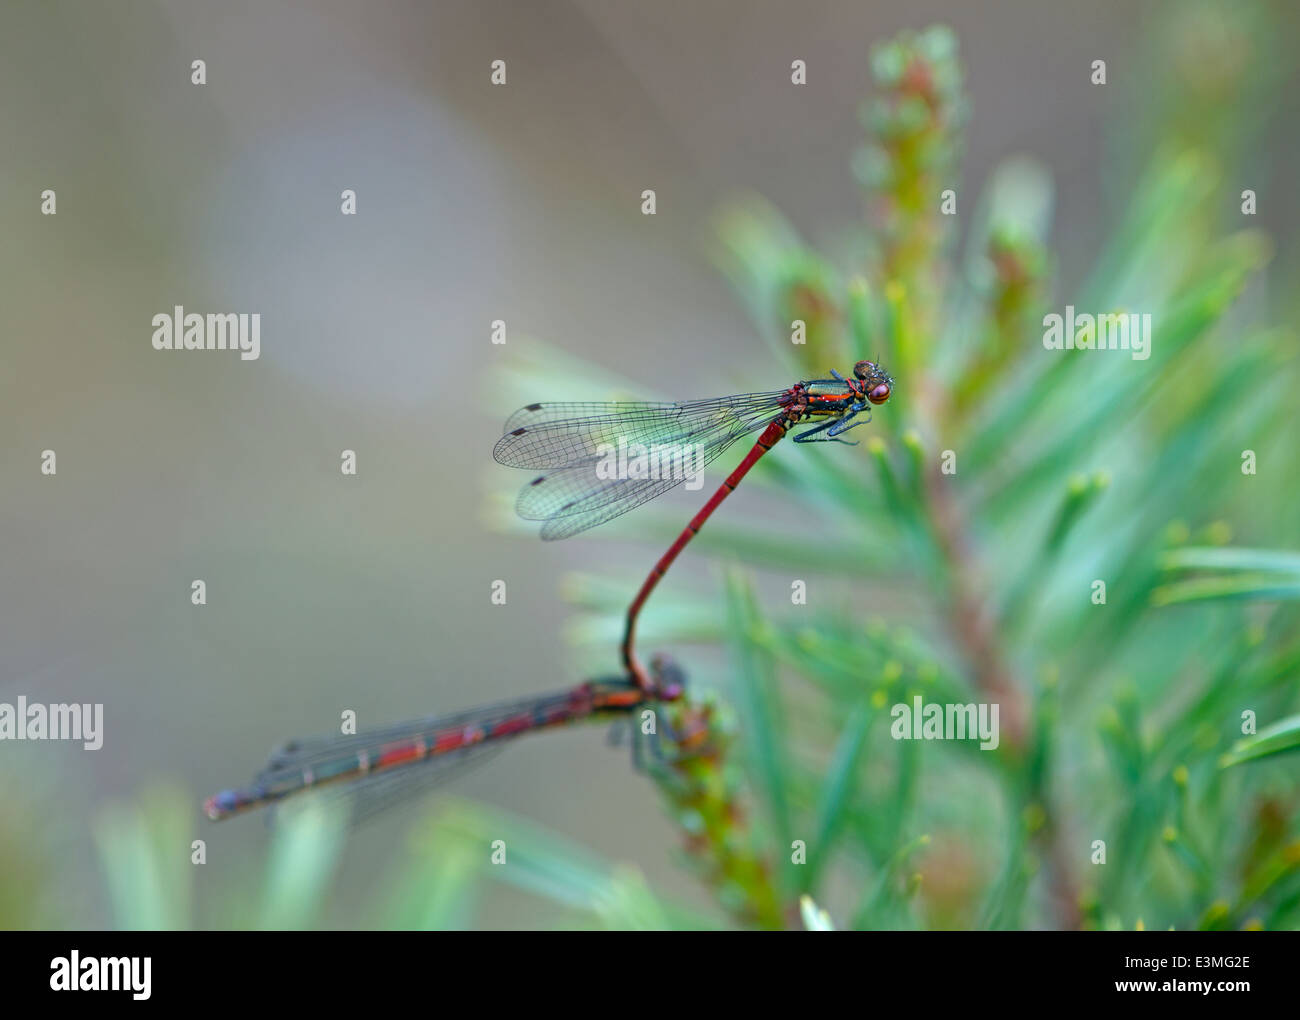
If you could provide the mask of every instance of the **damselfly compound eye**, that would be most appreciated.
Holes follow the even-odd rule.
[[[873,404],[879,405],[887,401],[891,393],[891,389],[889,385],[881,383],[869,391],[868,396],[869,401]]]
[[[856,378],[860,380],[865,380],[878,372],[878,366],[872,362],[867,360],[863,360],[856,363],[854,367],[853,373]]]

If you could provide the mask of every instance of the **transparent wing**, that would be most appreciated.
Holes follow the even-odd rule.
[[[411,783],[437,784],[445,773],[483,756],[478,751],[487,744],[494,746],[523,733],[572,721],[591,712],[576,689],[523,699],[515,699],[456,714],[420,719],[346,736],[335,735],[291,741],[274,751],[266,766],[247,788],[222,790],[204,802],[210,816],[217,819],[239,811],[280,802],[306,792],[343,790],[347,796],[358,790],[370,793],[387,789],[405,789],[405,782],[384,783],[379,780],[401,773],[413,776]]]
[[[494,458],[503,465],[529,469],[560,468],[597,461],[621,445],[708,444],[714,433],[723,432],[734,437],[768,422],[779,413],[786,390],[679,402],[547,403],[530,405],[511,415],[494,450]]]
[[[612,519],[673,488],[706,467],[738,439],[761,428],[779,414],[784,391],[731,398],[670,404],[593,404],[532,405],[515,414],[507,424],[514,424],[493,451],[500,462],[521,466],[549,468],[522,489],[515,507],[521,518],[545,522],[540,535],[545,541],[566,538]],[[606,413],[572,418],[571,414],[595,409]]]
[[[339,785],[321,787],[312,791],[308,797],[291,799],[279,802],[273,807],[271,821],[277,823],[305,806],[311,800],[345,806],[349,826],[357,826],[390,808],[429,794],[446,783],[494,758],[504,750],[508,742],[499,741],[471,746],[392,771],[379,773]]]
[[[661,448],[635,466],[630,458],[623,464],[585,463],[552,470],[540,475],[522,489],[516,504],[516,510],[525,520],[547,520],[553,517],[576,515],[629,499],[641,500],[664,492],[704,469],[737,439],[753,428],[727,434],[714,434],[708,444],[673,450]]]
[[[543,540],[556,540],[569,537],[608,521],[681,484],[686,478],[679,473],[669,473],[667,477],[640,479],[620,478],[593,485],[590,465],[550,472],[521,492],[518,509],[522,517],[546,521],[541,530]],[[716,437],[711,445],[702,449],[693,466],[694,470],[701,471],[745,433],[739,432],[733,435]]]
[[[372,766],[380,761],[386,751],[416,746],[421,739],[428,748],[436,748],[440,737],[470,730],[495,731],[506,721],[523,718],[541,720],[561,711],[570,703],[570,692],[565,691],[546,695],[507,700],[491,705],[460,712],[428,717],[361,731],[354,735],[330,735],[291,740],[274,751],[266,766],[254,779],[258,785],[272,787],[310,775],[319,781],[349,767],[363,754]],[[426,761],[431,763],[460,752],[433,753]]]
[[[542,540],[551,541],[569,537],[608,521],[681,484],[683,479],[626,480],[612,483],[610,488],[577,501],[573,509],[545,518],[540,533]]]

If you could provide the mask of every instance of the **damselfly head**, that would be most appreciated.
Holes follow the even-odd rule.
[[[889,373],[875,363],[867,360],[862,360],[855,364],[853,372],[854,376],[863,383],[862,392],[873,405],[880,405],[888,400],[892,391],[893,381]]]
[[[686,685],[686,678],[683,670],[666,655],[656,653],[651,662],[651,673],[659,701],[675,701],[684,696]]]

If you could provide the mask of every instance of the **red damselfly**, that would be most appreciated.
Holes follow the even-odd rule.
[[[755,444],[652,569],[628,609],[622,646],[623,663],[630,676],[646,690],[653,689],[653,679],[634,655],[636,620],[645,602],[678,555],[755,463],[797,424],[816,420],[820,423],[794,437],[795,442],[849,441],[838,437],[871,420],[871,406],[887,402],[894,386],[891,376],[872,361],[858,361],[849,380],[831,369],[832,378],[798,382],[788,389],[680,402],[576,402],[531,404],[511,415],[493,452],[501,464],[543,472],[522,489],[515,508],[524,519],[542,521],[541,538],[548,540],[566,538],[606,522],[673,488],[707,465],[742,436],[763,429]]]
[[[274,753],[269,763],[247,788],[221,791],[205,800],[204,813],[216,821],[323,787],[335,789],[354,800],[354,822],[411,794],[422,792],[504,746],[509,739],[528,733],[578,722],[629,719],[639,708],[682,700],[686,686],[680,670],[664,658],[654,660],[650,689],[629,677],[592,680],[563,691],[504,702],[451,715],[415,720],[349,736],[333,736],[289,742]],[[637,738],[641,728],[633,727],[633,758],[639,765],[646,748]],[[681,746],[689,745],[696,734],[670,731],[671,738]],[[659,757],[658,733],[668,728],[662,721],[654,728],[650,750]]]

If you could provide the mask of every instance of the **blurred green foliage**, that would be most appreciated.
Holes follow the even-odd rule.
[[[844,259],[821,254],[764,201],[748,197],[719,214],[715,253],[768,348],[761,379],[718,380],[716,389],[768,388],[872,356],[893,371],[898,387],[860,447],[781,449],[756,469],[745,501],[701,533],[690,554],[725,562],[722,606],[674,574],[650,604],[641,629],[642,647],[718,646],[726,677],[691,668],[697,686],[719,688],[720,702],[696,698],[671,710],[708,731],[705,743],[680,746],[654,773],[689,864],[715,893],[721,915],[678,904],[648,888],[643,878],[531,824],[478,805],[446,801],[415,829],[365,924],[415,928],[470,927],[485,882],[500,881],[554,904],[556,926],[711,928],[719,923],[817,928],[1022,927],[1296,927],[1300,922],[1300,801],[1295,780],[1300,742],[1300,554],[1232,546],[1234,534],[1254,546],[1297,549],[1294,333],[1274,326],[1257,286],[1271,243],[1239,209],[1243,165],[1283,75],[1266,19],[1219,5],[1182,5],[1150,54],[1162,77],[1122,121],[1133,133],[1113,184],[1123,200],[1090,275],[1075,293],[1055,293],[1049,237],[1053,181],[1036,161],[1010,158],[973,200],[958,178],[963,129],[979,119],[966,105],[957,41],[945,27],[905,33],[872,51],[873,97],[862,112],[867,141],[853,159],[868,213]],[[127,927],[251,924],[286,929],[319,923],[345,829],[327,814],[306,811],[278,830],[260,883],[195,917],[188,868],[169,847],[187,844],[194,809],[190,799],[163,791],[105,814],[96,832],[115,924]],[[1043,349],[1041,317],[1070,303],[1083,310],[1151,312],[1156,327],[1150,357]],[[999,702],[1001,746],[890,739],[890,707],[919,695],[929,702]],[[636,578],[569,579],[576,643],[609,654]],[[513,369],[522,400],[584,378],[593,397],[635,392],[552,350]],[[598,534],[638,538],[655,551],[681,528],[679,515],[652,507]],[[797,525],[752,513],[762,492],[799,512]],[[498,838],[509,846],[510,867],[492,868],[483,848]],[[808,581],[808,606],[787,605],[791,578]],[[943,216],[940,193],[952,188],[961,214]],[[791,344],[792,321],[807,323],[807,344]]]
[[[955,37],[945,28],[903,34],[872,52],[875,94],[862,113],[868,139],[854,160],[869,214],[846,262],[816,250],[761,198],[745,198],[719,214],[717,258],[770,349],[768,378],[814,378],[868,356],[892,369],[898,386],[860,449],[806,449],[765,458],[751,483],[806,511],[798,524],[757,522],[734,506],[691,547],[729,562],[724,611],[682,595],[680,577],[651,605],[641,628],[645,647],[716,643],[727,649],[725,697],[739,717],[735,759],[757,808],[749,837],[766,846],[786,925],[799,923],[799,895],[809,893],[837,927],[1294,927],[1300,919],[1300,830],[1294,759],[1273,756],[1298,746],[1295,555],[1231,548],[1234,532],[1283,546],[1298,541],[1291,497],[1297,463],[1288,399],[1296,389],[1293,333],[1258,321],[1271,242],[1240,209],[1245,124],[1263,125],[1274,48],[1259,15],[1184,4],[1152,53],[1171,82],[1148,99],[1165,109],[1170,93],[1193,88],[1205,116],[1132,115],[1152,127],[1097,262],[1077,292],[1055,293],[1048,239],[1053,183],[1044,168],[1024,156],[1007,160],[972,202],[956,174],[967,110]],[[890,708],[921,694],[927,702],[1000,704],[1003,741],[997,751],[890,739]],[[1069,305],[1094,312],[1150,312],[1154,325],[1151,355],[1045,350],[1043,316]],[[571,584],[573,602],[590,611],[574,637],[599,649],[615,641],[624,587],[588,578]],[[654,508],[638,514],[637,533],[666,542],[680,522]],[[792,577],[809,582],[809,605],[779,608]],[[946,188],[969,215],[943,215]],[[795,319],[806,323],[806,344],[791,343]],[[806,863],[791,863],[795,840],[807,847]],[[1227,42],[1214,63],[1192,57]],[[521,372],[536,391],[542,364]]]

